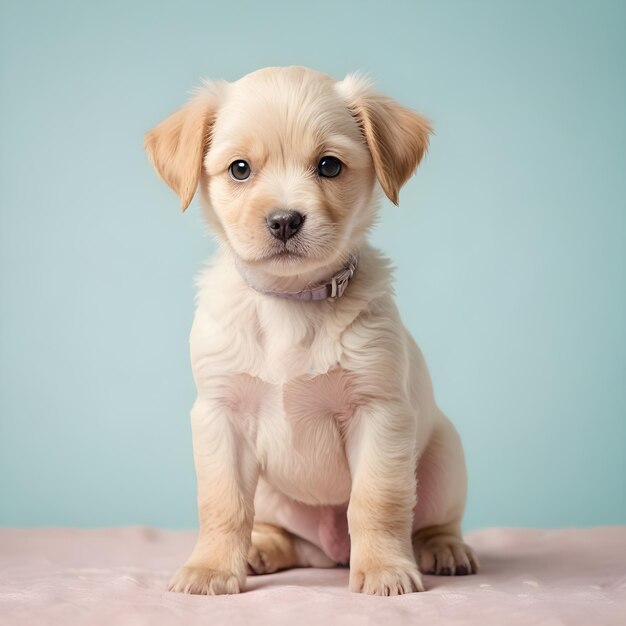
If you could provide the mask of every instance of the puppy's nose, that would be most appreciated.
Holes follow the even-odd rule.
[[[304,216],[299,212],[292,210],[277,210],[267,215],[266,220],[267,226],[271,234],[276,238],[285,242],[299,231],[304,221]]]

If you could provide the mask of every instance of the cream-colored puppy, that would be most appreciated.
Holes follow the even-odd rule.
[[[429,375],[421,353],[403,325],[393,300],[389,262],[365,240],[376,213],[378,184],[393,203],[425,153],[430,127],[424,118],[375,91],[366,79],[352,75],[340,81],[304,67],[264,68],[233,83],[207,82],[189,103],[146,134],[145,148],[160,177],[178,194],[185,210],[199,187],[204,213],[220,245],[216,259],[199,277],[197,308],[190,339],[192,364],[198,395],[191,416],[198,489],[199,535],[194,551],[171,581],[170,590],[192,593],[219,594],[240,592],[248,575],[301,566],[327,567],[350,562],[350,590],[391,596],[423,589],[420,572],[452,575],[476,572],[475,558],[462,540],[461,523],[466,497],[466,471],[461,443],[454,428],[435,403]]]

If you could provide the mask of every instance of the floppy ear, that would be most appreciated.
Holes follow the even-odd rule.
[[[339,83],[338,87],[350,110],[358,122],[371,153],[377,178],[387,197],[397,206],[401,188],[414,172],[427,150],[431,125],[427,119],[387,97],[374,91],[370,81],[359,75],[351,74]]]
[[[210,83],[207,87],[197,94],[189,103],[167,118],[153,129],[146,133],[143,143],[149,158],[162,180],[180,196],[182,211],[188,207],[196,192],[202,168],[202,162],[208,148],[210,133],[217,109],[217,96]]]

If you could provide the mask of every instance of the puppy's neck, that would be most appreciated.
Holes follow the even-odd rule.
[[[358,250],[354,250],[346,255],[341,255],[331,262],[315,269],[288,276],[278,276],[257,267],[251,267],[236,260],[236,265],[242,277],[250,288],[263,293],[296,300],[315,300],[341,296],[356,267],[358,256]]]

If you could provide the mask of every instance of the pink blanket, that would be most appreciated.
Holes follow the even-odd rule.
[[[381,624],[388,626],[416,623],[430,626],[468,624],[483,626],[586,624],[593,626],[626,623],[626,526],[552,531],[508,529],[493,529],[469,533],[466,540],[476,548],[483,567],[479,575],[453,578],[425,576],[426,593],[387,598],[361,596],[347,591],[347,570],[296,570],[249,579],[246,593],[236,596],[207,597],[167,593],[165,589],[168,579],[189,553],[194,541],[194,533],[135,528],[92,530],[57,529],[43,530],[0,529],[0,623],[13,626],[46,624],[68,626],[75,624],[127,626],[190,625],[196,624],[237,626],[247,624],[281,626]]]

